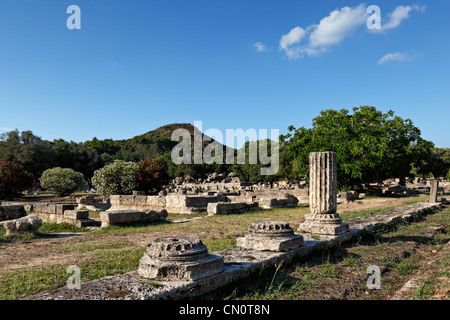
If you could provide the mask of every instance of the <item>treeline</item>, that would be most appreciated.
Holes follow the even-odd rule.
[[[213,172],[219,173],[234,172],[245,182],[268,182],[280,180],[295,180],[301,177],[308,177],[309,169],[308,156],[311,151],[333,151],[337,152],[338,170],[338,180],[341,188],[350,188],[367,183],[383,181],[388,178],[425,177],[450,177],[450,149],[436,148],[432,142],[422,139],[420,130],[414,126],[411,120],[398,117],[391,111],[384,113],[371,106],[354,107],[352,114],[346,109],[338,110],[326,110],[313,120],[312,128],[290,126],[288,134],[280,136],[278,172],[272,175],[261,175],[261,168],[271,165],[253,164],[249,163],[249,152],[251,144],[256,144],[258,149],[261,142],[247,142],[244,146],[245,164],[188,164],[174,165],[171,160],[171,150],[178,142],[169,140],[170,134],[178,124],[164,126],[146,134],[127,140],[117,141],[110,139],[101,140],[94,138],[90,141],[80,143],[61,139],[50,141],[44,140],[29,131],[12,131],[2,134],[0,138],[0,159],[21,165],[38,180],[45,170],[56,167],[69,168],[81,173],[92,187],[92,178],[95,171],[117,160],[136,162],[156,158],[165,168],[170,178],[181,176],[189,176],[195,179],[202,178]],[[235,150],[235,162],[239,151]]]

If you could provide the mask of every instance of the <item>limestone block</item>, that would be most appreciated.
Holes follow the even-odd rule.
[[[210,214],[225,214],[240,213],[244,212],[258,209],[258,203],[254,202],[255,203],[237,202],[218,202],[216,203],[209,203],[207,207],[207,212]]]
[[[6,235],[14,234],[19,233],[25,233],[29,232],[36,233],[41,225],[42,225],[42,220],[34,216],[27,216],[25,217],[13,220],[6,221],[0,223],[0,226],[4,227],[6,231]]]
[[[16,219],[20,218],[26,215],[26,212],[23,205],[4,205],[4,204],[0,206],[0,221]]]
[[[142,221],[142,217],[146,214],[142,211],[128,210],[118,210],[114,211],[109,211],[101,212],[100,215],[101,223],[101,227],[107,227],[111,225],[118,225],[123,224],[134,223]]]
[[[147,196],[145,195],[137,195],[135,198],[135,203],[134,203],[136,207],[143,207],[147,206]]]
[[[67,218],[76,220],[79,219],[88,219],[89,217],[89,211],[87,210],[66,210],[64,213],[64,217]]]
[[[431,180],[430,183],[430,196],[428,201],[432,203],[436,203],[437,202],[437,198],[439,185],[439,180]]]

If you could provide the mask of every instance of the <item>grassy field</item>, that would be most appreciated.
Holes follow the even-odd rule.
[[[120,274],[137,269],[139,261],[147,245],[152,239],[169,236],[198,236],[211,252],[236,246],[236,237],[244,235],[252,222],[264,220],[280,220],[288,222],[294,229],[304,220],[303,216],[309,213],[309,208],[305,207],[292,208],[256,211],[237,215],[190,215],[170,214],[166,222],[120,227],[113,226],[92,231],[76,228],[72,226],[44,223],[40,230],[41,234],[34,236],[6,236],[0,229],[0,299],[18,299],[34,293],[64,286],[69,275],[66,271],[69,265],[77,265],[81,270],[82,282],[110,275]],[[261,281],[254,281],[248,286],[249,290],[243,291],[237,287],[223,292],[220,298],[259,299],[296,299],[305,292],[316,291],[323,284],[320,279],[339,282],[345,268],[362,269],[366,263],[364,256],[382,257],[379,252],[386,244],[379,237],[379,244],[370,246],[371,251],[364,255],[356,249],[344,248],[345,252],[340,251],[325,253],[320,253],[309,262],[298,261],[276,269],[269,267],[256,277]],[[342,215],[344,219],[380,211],[393,206],[389,205],[372,209],[343,211]],[[393,260],[384,263],[397,270],[392,264],[399,263],[398,270],[416,270],[421,267]],[[426,283],[422,291],[423,296],[432,290],[433,283]],[[423,201],[421,197],[400,200],[405,203]],[[199,218],[181,223],[174,222],[184,218]],[[72,233],[73,235],[61,238],[60,233]],[[381,294],[380,298],[387,297]]]

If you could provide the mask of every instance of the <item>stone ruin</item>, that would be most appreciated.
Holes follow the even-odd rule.
[[[290,227],[288,223],[280,221],[261,221],[259,222],[255,222],[249,227],[247,235],[237,238],[237,246],[244,249],[267,251],[273,251],[277,252],[284,251],[288,251],[299,247],[303,245],[303,236],[298,234],[294,234],[294,230]]]
[[[371,232],[383,227],[404,221],[412,221],[414,216],[434,212],[441,207],[442,203],[418,203],[405,207],[356,218],[343,223],[336,210],[337,205],[336,184],[336,154],[332,152],[319,152],[310,154],[311,186],[311,213],[306,216],[306,221],[299,226],[299,231],[304,235],[295,233],[288,223],[281,221],[263,221],[255,222],[250,226],[246,235],[235,240],[238,246],[209,254],[207,248],[198,238],[188,237],[172,237],[156,239],[150,242],[139,263],[139,269],[125,274],[93,280],[82,284],[82,288],[75,293],[68,288],[61,288],[29,297],[29,299],[85,299],[105,299],[109,290],[118,290],[128,292],[122,299],[172,299],[203,294],[244,278],[265,265],[274,265],[290,259],[297,255],[306,255],[316,249],[336,246],[366,231]],[[318,235],[320,240],[310,238],[310,234]]]
[[[160,238],[152,241],[147,247],[146,251],[140,261],[138,273],[143,278],[152,280],[175,281],[195,281],[218,274],[223,271],[224,262],[222,257],[217,256],[208,253],[207,247],[197,238],[191,237],[173,237],[169,238]]]
[[[162,221],[166,219],[169,213],[164,209],[159,210],[148,210],[144,211],[128,210],[106,211],[100,213],[101,227],[106,227],[114,225],[126,225],[136,223],[146,223],[158,221]]]
[[[310,154],[309,158],[310,164],[310,214],[305,216],[306,221],[299,226],[299,231],[308,233],[328,235],[338,235],[346,232],[349,228],[348,223],[343,223],[337,211],[337,177],[336,152],[315,152]]]
[[[23,205],[18,204],[14,204],[0,203],[0,221],[11,220],[20,218],[26,215],[26,211],[23,206]]]
[[[42,224],[42,220],[36,217],[32,216],[27,216],[21,218],[0,222],[0,227],[3,227],[6,231],[6,235],[22,234],[27,233],[37,233]]]
[[[439,180],[435,180],[437,179],[430,181],[430,196],[428,202],[434,203],[438,202],[437,198],[439,185]]]
[[[110,208],[111,206],[110,202],[108,198],[103,201],[104,200],[98,200],[92,195],[86,195],[76,199],[77,205],[78,205],[77,209],[80,210],[84,209],[88,210],[97,211],[104,211]]]

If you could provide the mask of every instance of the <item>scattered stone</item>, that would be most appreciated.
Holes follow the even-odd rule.
[[[6,235],[16,234],[31,233],[37,233],[39,228],[42,224],[42,220],[34,216],[27,216],[22,218],[0,222],[0,226],[6,230]]]

